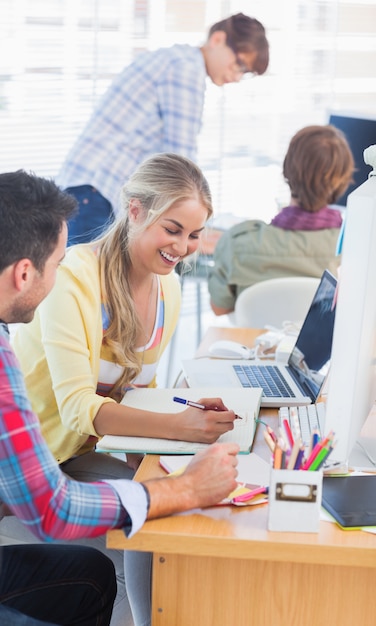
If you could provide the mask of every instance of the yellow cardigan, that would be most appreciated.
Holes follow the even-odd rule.
[[[29,324],[20,326],[12,344],[24,374],[28,394],[34,411],[39,417],[43,434],[56,460],[61,463],[75,455],[83,453],[93,448],[93,441],[88,440],[89,434],[98,437],[92,422],[102,404],[115,400],[97,395],[96,390],[99,373],[102,331],[101,299],[98,261],[90,247],[77,246],[69,250],[63,264],[59,268],[55,286],[47,298],[39,305],[33,321]],[[162,354],[172,336],[178,320],[181,300],[180,286],[175,272],[160,278],[164,295],[165,315],[160,354]],[[156,385],[154,380],[150,386]]]

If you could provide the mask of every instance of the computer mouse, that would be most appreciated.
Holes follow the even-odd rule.
[[[220,340],[215,342],[210,345],[208,351],[211,357],[219,358],[244,359],[249,359],[254,358],[254,351],[246,346],[234,341],[228,340]]]

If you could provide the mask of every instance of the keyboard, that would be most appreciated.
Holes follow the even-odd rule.
[[[282,376],[280,371],[277,366],[269,365],[258,366],[256,365],[234,365],[233,368],[243,388],[244,387],[261,387],[263,390],[263,395],[266,397],[295,397],[294,393],[288,384]]]
[[[305,406],[299,406],[283,407],[279,409],[279,417],[280,427],[282,424],[284,419],[288,419],[294,439],[300,438],[305,446],[309,446],[311,437],[312,431],[316,430],[320,436],[323,436],[325,425],[325,410],[326,406],[325,402],[318,402],[318,403]]]

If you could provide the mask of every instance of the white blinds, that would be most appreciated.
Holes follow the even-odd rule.
[[[267,75],[222,88],[208,85],[203,131],[200,137],[199,163],[207,174],[212,189],[217,211],[268,219],[285,197],[286,191],[280,175],[280,167],[289,139],[297,129],[307,124],[327,122],[329,111],[335,109],[367,116],[376,114],[376,82],[374,76],[376,61],[376,8],[374,0],[355,2],[343,0],[263,0],[248,1],[190,0],[0,0],[0,172],[22,168],[53,177],[71,144],[88,117],[97,99],[117,72],[141,50],[181,42],[200,44],[205,38],[208,26],[224,16],[241,11],[256,17],[265,25],[271,46],[271,62]]]

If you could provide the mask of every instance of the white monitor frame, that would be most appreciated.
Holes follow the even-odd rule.
[[[335,432],[336,446],[329,460],[348,463],[351,451],[356,449],[356,442],[362,427],[376,398],[376,368],[375,364],[376,348],[376,176],[371,176],[368,180],[349,195],[347,204],[345,228],[339,277],[338,295],[329,380],[325,426],[327,433],[330,428]]]

